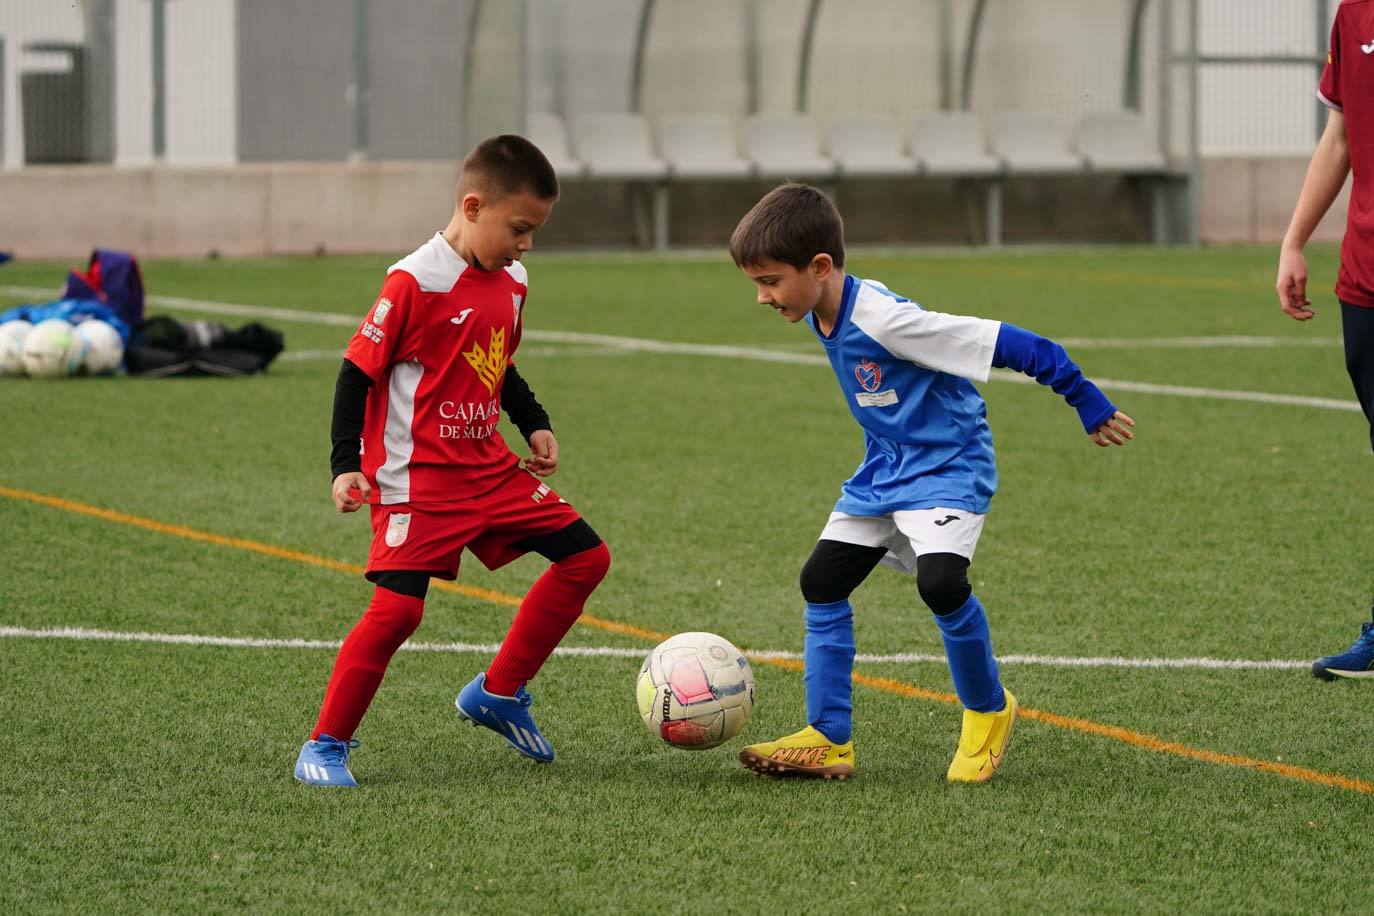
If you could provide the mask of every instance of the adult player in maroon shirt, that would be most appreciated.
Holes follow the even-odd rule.
[[[527,684],[578,617],[609,567],[609,549],[569,503],[538,479],[554,473],[560,456],[548,416],[514,366],[528,292],[527,272],[520,262],[560,193],[554,170],[538,148],[519,136],[504,135],[484,141],[464,160],[456,210],[447,228],[390,268],[380,294],[347,348],[336,386],[332,431],[333,500],[342,513],[368,506],[374,533],[365,576],[376,586],[370,604],[340,648],[314,731],[299,753],[294,778],[311,785],[356,786],[347,764],[354,735],[394,653],[419,625],[430,578],[455,579],[464,548],[493,570],[528,552],[537,552],[553,563],[526,594],[493,662],[462,689],[455,702],[461,718],[497,732],[518,752],[539,762],[552,761],[555,752],[532,720]],[[522,464],[497,431],[503,407],[529,445],[531,454]]]
[[[1334,19],[1326,64],[1319,83],[1318,97],[1330,109],[1327,125],[1314,153],[1281,251],[1276,288],[1282,309],[1295,320],[1308,321],[1315,315],[1306,294],[1307,270],[1302,248],[1352,172],[1353,178],[1347,224],[1342,246],[1336,293],[1340,303],[1347,370],[1370,426],[1371,443],[1374,447],[1374,0],[1343,0]],[[1362,625],[1360,636],[1346,652],[1316,660],[1313,675],[1329,681],[1335,677],[1374,677],[1374,623]]]

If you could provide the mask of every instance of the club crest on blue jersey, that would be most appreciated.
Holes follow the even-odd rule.
[[[855,368],[854,373],[858,382],[866,392],[874,392],[882,385],[882,374],[881,367],[876,363],[868,359],[864,359]]]

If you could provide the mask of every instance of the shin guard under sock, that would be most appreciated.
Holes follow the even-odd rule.
[[[522,601],[511,626],[486,674],[485,689],[490,693],[511,697],[518,688],[533,678],[582,612],[587,598],[602,580],[609,568],[610,552],[604,543],[554,563],[531,587]]]
[[[976,596],[972,595],[958,610],[946,615],[935,615],[935,620],[941,632],[955,689],[962,704],[968,709],[979,712],[997,712],[1004,708],[1005,701],[997,664],[992,652],[989,627],[984,609]]]
[[[808,722],[832,742],[843,744],[852,738],[852,672],[855,650],[852,606],[846,599],[826,604],[807,603],[805,612],[804,677],[807,704]]]
[[[311,737],[316,740],[322,733],[343,741],[350,740],[372,700],[392,656],[418,626],[423,612],[424,600],[377,587],[366,611],[344,641],[336,659],[317,723]]]

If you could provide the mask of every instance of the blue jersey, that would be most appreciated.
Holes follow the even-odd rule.
[[[851,412],[864,431],[866,451],[862,464],[844,485],[835,511],[862,516],[878,516],[905,509],[954,508],[985,515],[997,483],[992,437],[986,418],[985,402],[970,380],[986,381],[990,374],[1001,322],[929,312],[877,282],[846,276],[839,314],[830,335],[821,334],[812,313],[805,319],[824,347]]]

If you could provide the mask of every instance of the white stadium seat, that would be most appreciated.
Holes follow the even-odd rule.
[[[838,115],[831,120],[828,136],[828,152],[837,162],[841,176],[854,177],[894,177],[915,176],[918,168],[917,162],[903,151],[903,140],[894,120],[885,113]]]
[[[960,111],[944,111],[918,115],[913,118],[910,142],[912,154],[918,161],[924,174],[935,176],[995,176],[1004,169],[1001,159],[989,153],[979,117],[974,112]]]
[[[754,164],[759,175],[768,178],[799,179],[813,179],[834,177],[837,164],[821,152],[812,120],[806,115],[780,113],[751,115],[745,119],[744,132],[745,154]]]
[[[995,115],[991,118],[990,135],[992,151],[1004,159],[1010,172],[1014,173],[1049,174],[1065,174],[1083,171],[1085,164],[1081,156],[1070,149],[1068,135],[1062,118],[1054,115],[1014,112]]]
[[[1089,167],[1095,171],[1109,171],[1139,173],[1164,172],[1167,164],[1165,158],[1154,142],[1144,117],[1136,112],[1097,113],[1085,115],[1077,124],[1074,134],[1074,147],[1087,161]]]
[[[561,118],[556,114],[545,112],[539,112],[528,115],[526,137],[538,147],[550,161],[560,178],[576,178],[586,173],[586,165],[571,154],[568,144],[566,128]]]
[[[652,181],[667,178],[669,165],[652,151],[647,123],[642,115],[630,113],[606,113],[581,114],[572,119],[573,150],[586,164],[590,177],[631,181]]]
[[[715,113],[684,113],[661,116],[658,123],[659,148],[674,177],[693,179],[730,178],[748,177],[753,173],[752,164],[739,155],[732,123],[728,115]]]

